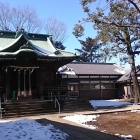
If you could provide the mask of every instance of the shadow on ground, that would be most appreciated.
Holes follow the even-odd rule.
[[[126,108],[133,105],[123,105],[121,106],[103,106],[95,108],[94,111],[102,110],[107,111],[111,110],[112,111],[117,111],[115,110],[120,109],[120,112],[122,108],[125,112],[125,109],[128,109]],[[131,109],[130,108],[130,110],[131,110]]]
[[[37,119],[35,120],[43,125],[50,124],[52,124],[55,128],[59,129],[64,132],[68,134],[70,136],[66,139],[69,140],[123,140],[119,137],[108,134],[105,134],[105,133],[89,129],[84,128],[82,127],[74,126],[69,124],[57,122],[45,119],[46,118],[41,118],[43,119]]]

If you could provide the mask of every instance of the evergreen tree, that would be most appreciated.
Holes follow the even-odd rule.
[[[86,41],[80,40],[79,41],[82,46],[81,45],[81,49],[75,49],[78,53],[79,55],[80,53],[80,59],[77,61],[92,62],[99,62],[99,51],[100,45],[98,44],[97,46],[97,40],[95,39],[93,39],[89,37],[88,38],[87,36]]]

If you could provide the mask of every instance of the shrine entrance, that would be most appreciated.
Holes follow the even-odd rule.
[[[35,81],[36,76],[35,75],[35,71],[40,67],[22,67],[12,66],[8,66],[6,69],[6,98],[11,99],[17,100],[22,99],[27,99],[25,98],[29,99],[35,96],[36,88],[35,89],[36,85]]]

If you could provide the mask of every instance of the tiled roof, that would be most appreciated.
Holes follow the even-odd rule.
[[[124,69],[113,63],[88,63],[78,62],[75,62],[67,64],[68,67],[72,69],[74,70],[72,71],[74,71],[76,75],[123,75],[125,73]]]
[[[0,31],[0,57],[11,57],[17,55],[22,51],[27,52],[29,52],[29,50],[35,53],[40,57],[51,57],[55,59],[60,58],[66,59],[64,58],[66,58],[74,60],[77,56],[73,53],[65,51],[58,49],[55,48],[48,35],[38,34],[27,33],[23,31],[24,32],[19,32],[21,33],[17,35],[19,36],[15,36],[18,34],[16,32]],[[26,44],[28,44],[28,47],[24,48],[24,50],[19,50]]]

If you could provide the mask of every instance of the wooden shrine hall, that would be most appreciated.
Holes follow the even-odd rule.
[[[49,35],[29,33],[25,32],[23,28],[17,32],[4,31],[0,31],[0,91],[1,97],[4,97],[4,100],[8,101],[6,100],[16,99],[16,100],[29,98],[34,99],[39,99],[43,98],[44,94],[44,90],[48,88],[46,87],[60,86],[58,82],[56,82],[56,73],[59,67],[60,67],[75,60],[76,56],[75,54],[58,49],[56,49]]]

